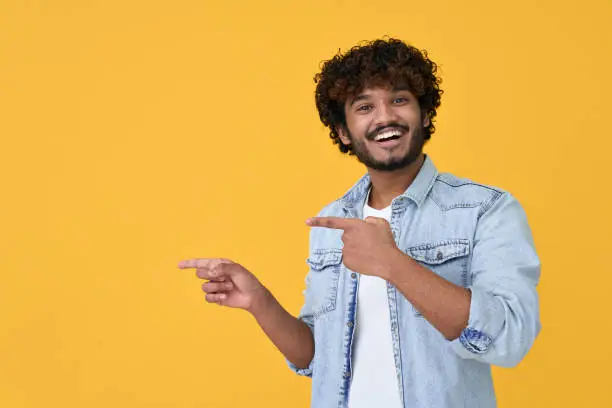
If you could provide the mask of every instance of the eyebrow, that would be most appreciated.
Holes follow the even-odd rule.
[[[371,97],[369,95],[365,94],[360,94],[353,98],[350,104],[350,106],[352,106],[356,103],[363,100],[367,100]]]

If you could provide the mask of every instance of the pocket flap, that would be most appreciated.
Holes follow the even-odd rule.
[[[408,248],[408,254],[415,260],[430,264],[441,264],[451,259],[468,255],[470,251],[469,239],[456,239],[454,240],[450,240],[424,244]]]
[[[327,267],[341,264],[342,258],[342,249],[316,249],[312,251],[311,256],[307,260],[307,262],[313,270],[321,270]]]

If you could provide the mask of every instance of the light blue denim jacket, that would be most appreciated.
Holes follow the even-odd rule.
[[[390,225],[397,245],[402,251],[437,274],[457,285],[471,289],[472,295],[468,326],[457,339],[450,341],[444,338],[394,286],[387,284],[394,356],[400,395],[404,408],[490,408],[496,405],[490,365],[513,367],[527,354],[540,330],[538,296],[536,290],[540,275],[540,264],[524,211],[515,198],[501,190],[439,172],[427,156],[424,164],[415,180],[405,192],[393,200]],[[360,274],[342,265],[342,230],[312,228],[310,233],[309,270],[306,279],[305,301],[299,316],[313,331],[315,342],[314,358],[307,369],[299,369],[288,362],[290,368],[299,374],[312,377],[311,406],[317,408],[346,407],[351,379],[352,351],[357,304],[356,297]],[[340,199],[326,206],[318,215],[361,218],[370,180],[367,173]]]

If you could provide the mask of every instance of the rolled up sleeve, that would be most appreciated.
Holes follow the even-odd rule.
[[[471,291],[471,301],[468,324],[459,337],[450,342],[451,348],[460,356],[467,359],[475,359],[484,363],[506,367],[515,366],[522,360],[531,348],[541,329],[539,314],[539,301],[536,288],[540,278],[540,264],[525,213],[518,201],[508,193],[502,193],[494,198],[484,209],[477,226],[470,269],[472,278]]]
[[[297,318],[303,321],[310,329],[313,334],[314,339],[314,322],[315,318],[312,312],[312,300],[311,302],[312,292],[310,283],[311,281],[311,273],[310,269],[305,279],[305,288],[302,293],[305,300]],[[314,360],[314,355],[313,358],[309,364],[309,366],[305,368],[299,368],[285,358],[286,363],[292,371],[301,376],[312,377]],[[316,350],[315,355],[316,357]]]
[[[284,358],[287,364],[292,371],[301,376],[312,377],[313,370],[314,356],[307,368],[299,368],[292,363],[288,359]],[[300,314],[298,318],[306,323],[313,333],[314,337],[314,322],[311,316],[303,316]]]

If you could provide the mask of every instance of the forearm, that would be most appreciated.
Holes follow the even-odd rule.
[[[263,295],[258,298],[254,303],[250,311],[264,332],[287,359],[298,368],[307,368],[314,356],[314,341],[311,329],[302,321],[293,316],[285,310],[271,293],[266,289]]]
[[[468,289],[456,285],[444,279],[415,261],[404,253],[398,252],[391,259],[387,273],[386,279],[397,288],[434,327],[443,334],[446,339],[451,340],[456,339],[467,326],[470,311],[471,293]]]

